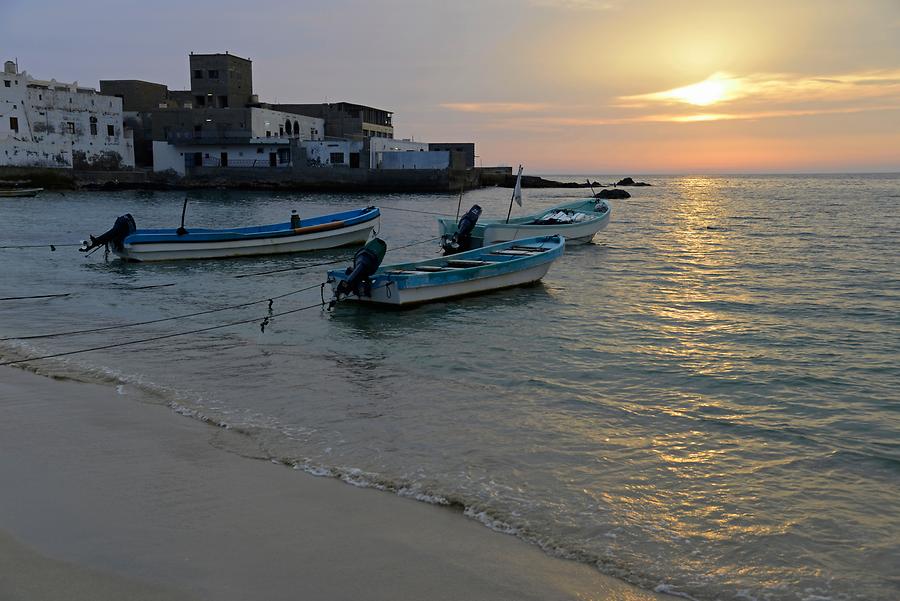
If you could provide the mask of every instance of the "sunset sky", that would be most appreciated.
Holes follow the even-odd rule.
[[[17,57],[21,67],[36,77],[66,80],[97,87],[99,79],[142,79],[166,84],[172,89],[188,89],[188,52],[231,52],[254,60],[254,88],[264,102],[352,101],[395,111],[396,136],[428,141],[476,141],[480,165],[524,163],[530,173],[663,173],[900,171],[900,0],[743,1],[587,0],[331,0],[327,2],[210,0],[139,2],[128,0],[0,0],[0,46],[4,60]]]

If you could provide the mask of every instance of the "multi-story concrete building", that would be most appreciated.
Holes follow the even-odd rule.
[[[252,83],[252,64],[250,60],[227,53],[223,54],[190,54],[191,90],[195,108],[240,108],[252,103],[253,88]]]
[[[116,97],[99,94],[92,88],[81,87],[76,83],[36,80],[23,71],[19,72],[15,62],[6,61],[0,87],[0,165],[92,169],[116,169],[134,166],[134,151],[131,131],[124,127],[122,100]]]
[[[324,120],[257,107],[246,108],[164,109],[152,113],[153,166],[155,171],[173,170],[184,176],[190,167],[273,167],[288,166],[292,161],[292,143],[323,140]]]
[[[392,112],[385,110],[347,102],[308,104],[275,104],[272,108],[286,112],[317,117],[325,120],[326,125],[325,136],[330,137],[356,139],[379,138],[393,138]]]

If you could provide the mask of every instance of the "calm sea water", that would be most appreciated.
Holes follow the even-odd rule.
[[[540,285],[392,313],[342,305],[330,314],[316,309],[274,319],[264,332],[255,324],[39,362],[40,372],[118,382],[125,403],[153,392],[156,399],[243,431],[272,457],[315,472],[463,508],[471,517],[646,588],[680,593],[702,600],[894,600],[900,594],[900,175],[857,176],[653,177],[627,201],[614,201],[611,225],[591,245],[570,248]],[[36,334],[168,317],[276,295],[324,281],[325,266],[243,279],[234,276],[351,257],[347,250],[261,259],[160,264],[127,264],[62,248],[0,249],[0,297],[69,293],[67,297],[0,302],[0,337]],[[312,195],[217,192],[189,193],[188,228],[285,221],[293,207],[306,216],[374,204],[383,207],[382,235],[392,247],[436,236],[434,216],[392,208],[455,214],[456,195]],[[131,211],[140,227],[176,225],[184,192],[84,192],[0,201],[0,239],[4,245],[76,242],[111,225],[116,216]],[[264,304],[177,321],[53,339],[0,342],[3,358],[81,349],[266,315]],[[489,216],[505,215],[510,190],[486,189],[465,194],[463,210],[477,201]],[[580,195],[578,190],[526,190],[526,209],[536,210]],[[274,301],[275,312],[318,301],[318,289]],[[436,255],[433,242],[389,253],[393,261]]]

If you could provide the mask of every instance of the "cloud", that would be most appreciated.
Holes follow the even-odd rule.
[[[489,123],[485,127],[493,129],[524,131],[539,133],[559,132],[567,128],[595,127],[655,123],[686,124],[719,121],[754,120],[777,118],[800,117],[834,114],[850,114],[874,111],[900,111],[900,102],[864,107],[821,108],[817,109],[793,109],[724,113],[720,112],[686,113],[659,113],[621,117],[602,117],[580,116],[564,117],[549,115],[541,115],[529,117],[509,117],[501,118]]]
[[[579,10],[610,10],[614,8],[613,2],[600,0],[531,0],[531,4],[540,7]]]
[[[547,109],[549,105],[542,103],[493,102],[470,102],[466,103],[445,103],[440,105],[440,107],[459,112],[494,114],[533,112],[538,112]]]
[[[705,106],[716,104],[726,105],[738,101],[746,103],[776,103],[784,105],[796,104],[813,105],[828,102],[855,102],[874,99],[896,99],[900,94],[900,70],[888,71],[871,71],[830,76],[801,77],[784,74],[756,74],[737,76],[722,72],[717,72],[700,82],[657,92],[619,97],[619,106],[625,108],[637,108],[656,105],[682,105]]]
[[[900,110],[900,71],[868,71],[838,75],[794,76],[782,74],[754,74],[738,76],[719,71],[702,81],[679,87],[645,94],[622,96],[605,106],[570,105],[534,102],[474,102],[441,104],[442,108],[467,113],[484,115],[489,121],[481,126],[496,129],[542,132],[561,132],[568,128],[596,127],[652,123],[687,124],[722,121],[756,120]]]

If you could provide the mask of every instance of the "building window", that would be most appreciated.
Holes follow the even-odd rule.
[[[66,125],[67,131],[70,135],[75,133],[75,123],[73,122],[67,122]]]
[[[9,124],[10,130],[16,133],[18,133],[19,129],[18,124],[18,118],[16,117],[10,117],[9,120]]]
[[[284,135],[284,128],[283,126],[279,126],[279,137],[283,137]]]
[[[4,84],[6,88],[11,87],[11,81],[9,80],[4,80]]]
[[[263,153],[263,149],[262,147],[258,147],[256,150],[257,154],[261,154]]]
[[[208,70],[208,78],[211,79],[218,79],[219,77],[219,71],[217,70]]]
[[[205,106],[205,96],[200,95],[196,95],[198,96],[195,96],[196,104],[199,108]]]
[[[267,138],[271,137],[271,131],[267,130],[266,132],[266,136]]]
[[[340,152],[335,153],[330,153],[330,163],[335,164],[344,164],[344,153]]]
[[[224,95],[218,97],[219,103],[219,107],[222,108],[228,108],[229,106],[228,100],[228,96]]]
[[[203,74],[202,70],[194,70],[194,78],[197,79],[201,79],[203,78]]]
[[[94,136],[98,135],[98,127],[97,118],[92,116],[91,118],[90,116],[90,134]]]

